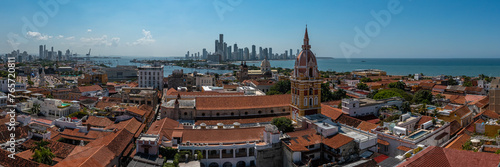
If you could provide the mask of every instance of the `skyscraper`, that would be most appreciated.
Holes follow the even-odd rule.
[[[207,59],[207,53],[206,48],[203,48],[203,52],[202,50],[203,54],[202,52],[203,56],[202,54],[202,59]]]
[[[39,48],[39,59],[43,59],[44,50],[43,49],[43,45],[40,45]]]
[[[244,60],[250,60],[249,54],[250,56],[249,51],[248,47],[245,47],[244,50]]]
[[[269,48],[269,52],[268,56],[269,54],[268,58],[271,57],[272,59],[276,59],[273,57],[272,50],[272,48]]]
[[[219,43],[218,40],[215,40],[215,48],[214,53],[216,54],[218,51],[219,45],[218,47]]]
[[[259,47],[259,60],[263,59],[263,55],[264,57],[263,52],[263,51],[262,47]]]
[[[294,55],[293,57],[293,50],[291,48],[289,54],[290,52],[290,54],[288,58],[289,59],[293,59]]]
[[[256,46],[254,45],[252,45],[252,55],[251,53],[252,57],[251,55],[251,60],[256,60]]]

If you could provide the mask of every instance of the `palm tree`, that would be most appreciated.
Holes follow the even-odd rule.
[[[404,115],[406,113],[412,110],[411,109],[409,102],[404,102],[401,107],[401,109],[403,112]]]
[[[34,142],[35,144],[36,145],[30,148],[31,152],[35,152],[37,150],[41,150],[43,148],[48,148],[46,147],[49,143],[50,145],[50,142],[45,140],[43,140],[39,142]]]
[[[33,160],[37,162],[49,165],[52,165],[53,161],[52,159],[56,156],[51,152],[52,151],[48,148],[43,147],[39,150],[35,150],[34,154],[32,156]]]
[[[33,104],[33,107],[31,109],[31,114],[38,114],[40,111],[40,104]]]
[[[421,104],[420,110],[420,114],[424,115],[428,115],[428,111],[427,113],[428,110],[426,105],[425,102],[422,106]]]

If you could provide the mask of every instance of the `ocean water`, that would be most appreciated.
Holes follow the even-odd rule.
[[[422,73],[427,76],[446,75],[459,76],[463,75],[470,76],[477,76],[480,74],[491,76],[500,77],[500,58],[473,58],[447,59],[412,58],[354,58],[350,59],[338,58],[333,59],[317,59],[319,70],[343,72],[352,71],[358,69],[378,69],[386,71],[390,75],[405,75],[418,73]],[[228,70],[214,70],[186,68],[171,66],[165,66],[165,76],[170,75],[174,69],[182,69],[187,73],[196,71],[202,73],[210,72],[221,73],[219,74],[232,72]],[[122,57],[119,59],[91,59],[94,61],[111,63],[111,66],[122,65],[133,65],[140,66],[145,64],[134,63],[130,62],[134,57]],[[270,60],[271,67],[293,68],[295,60]],[[150,60],[172,60],[175,59],[171,57],[163,58],[150,58],[136,57],[134,58],[141,60],[145,59]],[[260,66],[260,61],[247,61],[247,65],[251,65]],[[236,62],[233,64],[238,64],[241,62]]]
[[[405,75],[418,73],[422,73],[427,76],[446,75],[459,76],[463,75],[470,76],[478,76],[480,73],[488,76],[500,76],[500,58],[496,58],[460,59],[413,59],[381,58],[377,59],[373,58],[367,59],[369,58],[354,58],[352,59],[317,59],[319,70],[343,72],[352,71],[358,69],[378,69],[386,71],[388,75]],[[293,68],[295,60],[271,60],[270,62],[273,67]],[[247,65],[253,65],[260,66],[260,62],[247,62]]]

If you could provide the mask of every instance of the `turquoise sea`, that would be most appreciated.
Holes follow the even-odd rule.
[[[500,75],[500,58],[462,58],[458,59],[444,58],[375,58],[354,58],[350,59],[338,58],[333,59],[318,59],[319,70],[343,72],[359,69],[378,69],[386,71],[390,75],[405,75],[418,73],[422,73],[427,76],[434,76],[443,74],[456,76],[461,75],[472,76],[476,76],[480,74],[499,77]],[[184,68],[173,66],[165,66],[165,75],[168,76],[174,69],[182,69],[187,73],[196,71],[203,73],[208,72],[223,73],[232,72],[227,70],[215,70]],[[135,57],[123,57],[119,59],[93,59],[94,61],[111,62],[111,66],[122,65],[135,65],[140,66],[141,64],[129,62]],[[289,68],[293,68],[295,60],[270,60],[271,66],[276,67]],[[162,58],[157,57],[151,58],[138,57],[135,59],[162,60],[172,60],[172,57]],[[247,65],[251,65],[260,66],[260,61],[247,61]],[[239,65],[239,62],[234,63]]]

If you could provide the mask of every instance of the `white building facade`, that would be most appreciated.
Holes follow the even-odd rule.
[[[164,68],[163,66],[155,67],[147,66],[143,66],[145,67],[139,67],[138,70],[138,81],[139,87],[151,87],[155,89],[162,90],[163,88],[163,84]]]

